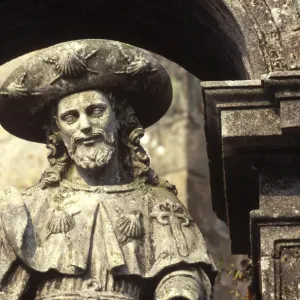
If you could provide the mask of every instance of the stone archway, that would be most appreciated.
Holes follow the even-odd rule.
[[[246,56],[243,36],[236,21],[228,8],[219,0],[209,1],[151,0],[153,1],[133,0],[124,1],[116,0],[109,1],[103,0],[71,1],[67,0],[62,1],[48,0],[41,1],[37,0],[16,1],[5,1],[0,3],[0,18],[1,22],[0,37],[1,42],[0,53],[0,65],[25,53],[64,41],[85,38],[103,38],[120,40],[149,50],[158,53],[179,64],[202,80],[244,79],[250,76],[244,68]]]

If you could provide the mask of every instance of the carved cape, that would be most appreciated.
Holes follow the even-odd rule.
[[[60,187],[43,190],[37,185],[20,195],[13,187],[1,191],[0,262],[0,283],[5,285],[5,277],[15,261],[21,261],[30,269],[40,272],[46,272],[53,269],[63,274],[83,274],[88,267],[89,253],[95,230],[101,230],[106,251],[107,263],[107,269],[116,274],[135,274],[145,278],[151,278],[159,274],[162,270],[178,264],[197,264],[207,270],[208,276],[213,277],[214,266],[207,252],[203,238],[198,228],[178,199],[170,192],[163,188],[141,184],[131,184],[117,187],[79,188],[63,181]],[[60,233],[49,230],[49,223],[59,211],[75,219],[74,228],[70,226]],[[96,219],[101,224],[100,228],[95,228]],[[24,283],[19,289],[24,289]],[[28,274],[27,270],[22,272]]]

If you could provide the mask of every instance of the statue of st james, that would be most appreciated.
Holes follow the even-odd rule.
[[[176,187],[158,177],[149,165],[149,158],[139,142],[146,128],[161,118],[168,108],[172,99],[172,90],[169,77],[161,65],[145,51],[120,42],[105,40],[80,40],[59,44],[40,51],[16,69],[7,79],[0,90],[0,123],[7,131],[23,139],[45,143],[48,149],[49,168],[43,174],[38,184],[22,193],[13,188],[5,188],[0,194],[0,300],[32,299],[41,300],[133,300],[210,299],[215,270],[200,231],[176,196]]]

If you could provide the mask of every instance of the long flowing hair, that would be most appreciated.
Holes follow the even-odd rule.
[[[110,93],[108,93],[108,99],[116,116],[117,124],[117,130],[119,145],[123,166],[122,171],[125,172],[134,179],[138,178],[149,184],[164,187],[177,194],[176,187],[167,181],[160,178],[150,166],[150,159],[145,150],[140,143],[141,138],[143,137],[145,132],[136,115],[133,109],[125,98],[116,98]],[[47,128],[47,143],[49,167],[44,172],[40,180],[41,187],[45,189],[50,187],[59,186],[60,182],[65,176],[72,162],[72,161],[65,146],[56,123],[57,108],[55,106],[51,113],[51,122]]]

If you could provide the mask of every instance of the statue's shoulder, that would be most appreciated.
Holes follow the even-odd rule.
[[[147,189],[152,195],[164,197],[168,197],[172,198],[177,199],[177,197],[176,193],[172,192],[173,191],[163,186],[159,185],[149,185],[149,187]]]
[[[13,205],[14,203],[18,203],[20,202],[21,194],[15,187],[7,187],[1,190],[0,191],[0,206],[1,212],[3,208],[8,205]]]
[[[159,186],[152,186],[148,191],[147,195],[151,201],[153,205],[162,204],[160,203],[166,202],[171,203],[186,210],[186,209],[182,202],[178,199],[177,194],[177,190],[176,193],[173,189],[167,188],[168,187],[157,185]]]
[[[1,190],[0,191],[0,208],[4,208],[8,206],[11,208],[22,205],[26,202],[29,201],[30,203],[30,199],[41,199],[45,198],[49,196],[49,192],[50,193],[54,192],[50,189],[43,189],[41,184],[37,184],[33,186],[24,191],[21,191],[14,187],[7,187]]]
[[[23,199],[30,198],[36,198],[38,197],[39,199],[43,198],[47,198],[52,194],[59,189],[60,189],[59,187],[47,188],[43,188],[43,185],[39,183],[37,183],[37,184],[29,188],[21,193],[21,195],[25,198]]]
[[[21,193],[25,197],[29,197],[36,194],[41,194],[47,192],[47,189],[43,189],[41,184],[37,183],[39,184],[34,185],[30,187]]]

